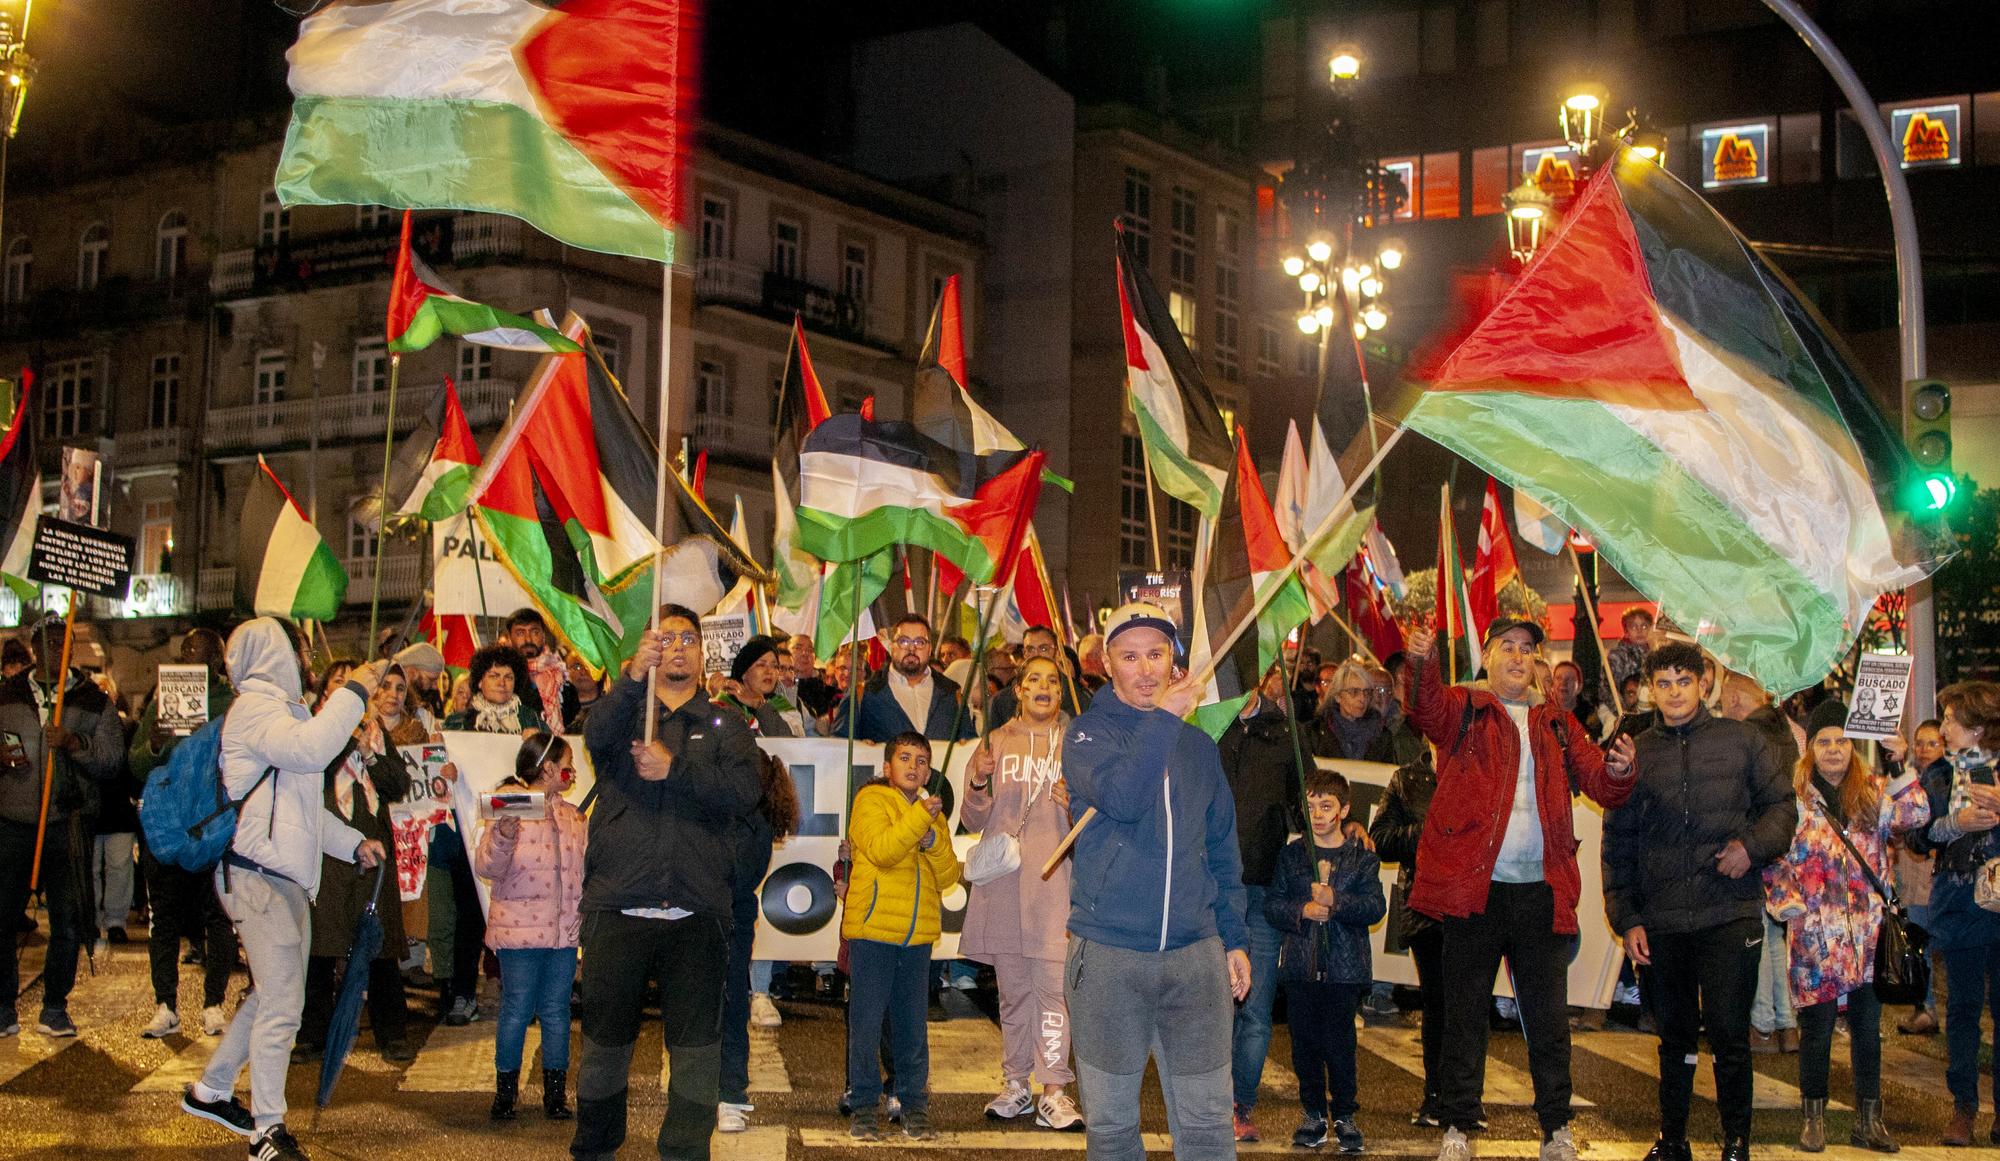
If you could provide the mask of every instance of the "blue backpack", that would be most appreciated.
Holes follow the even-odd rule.
[[[138,810],[148,849],[157,860],[192,872],[212,869],[229,849],[244,802],[275,772],[269,767],[242,799],[229,799],[221,776],[219,751],[223,721],[214,719],[177,744],[167,761],[149,774]]]

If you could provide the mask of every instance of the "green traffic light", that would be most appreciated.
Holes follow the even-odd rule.
[[[1942,511],[1950,505],[1956,494],[1956,482],[1949,474],[1933,474],[1925,476],[1921,481],[1929,510]]]

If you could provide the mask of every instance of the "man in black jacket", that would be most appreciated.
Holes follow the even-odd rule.
[[[1726,1161],[1747,1161],[1752,1112],[1749,1016],[1764,937],[1761,868],[1789,849],[1798,817],[1794,793],[1768,739],[1753,726],[1712,715],[1700,701],[1704,658],[1693,644],[1671,641],[1647,655],[1643,668],[1660,721],[1635,739],[1637,781],[1629,801],[1606,816],[1602,861],[1607,915],[1633,962],[1649,972],[1660,1029],[1660,1135],[1648,1161],[1688,1161],[1692,1153],[1685,1136],[1699,1034],[1706,1026],[1713,1058]]]
[[[713,707],[702,691],[702,641],[698,616],[671,604],[661,611],[659,630],[646,632],[618,682],[589,717],[585,740],[595,767],[599,798],[591,817],[583,896],[582,1058],[577,1080],[578,1112],[573,1157],[611,1159],[625,1138],[628,1072],[650,980],[658,980],[664,1039],[671,1069],[666,1108],[657,1143],[661,1158],[708,1159],[719,1091],[721,1001],[731,919],[733,840],[761,796],[761,757],[742,717]],[[646,706],[647,672],[657,667],[657,705]],[[655,742],[640,741],[647,712],[656,715]]]
[[[1416,968],[1424,1017],[1421,1032],[1424,1078],[1423,1100],[1410,1122],[1420,1127],[1439,1127],[1443,1123],[1438,1106],[1439,1082],[1438,1066],[1443,1040],[1443,933],[1438,921],[1408,907],[1408,895],[1417,870],[1417,852],[1429,806],[1436,787],[1436,774],[1426,750],[1421,760],[1400,767],[1391,778],[1368,832],[1381,862],[1399,864],[1395,895],[1395,920]]]

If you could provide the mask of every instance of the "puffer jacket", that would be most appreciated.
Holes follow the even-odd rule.
[[[1336,848],[1318,847],[1309,834],[1289,843],[1279,855],[1273,881],[1265,900],[1266,919],[1283,934],[1278,963],[1279,982],[1322,982],[1366,984],[1373,980],[1369,928],[1387,913],[1380,878],[1380,865],[1375,853],[1358,841],[1348,841]],[[1302,909],[1310,900],[1319,860],[1329,863],[1328,883],[1334,890],[1334,903],[1328,921],[1305,920]]]
[[[1438,918],[1483,914],[1514,798],[1520,755],[1520,736],[1507,709],[1490,689],[1481,686],[1444,686],[1436,658],[1412,658],[1405,671],[1410,719],[1437,749],[1437,790],[1425,820],[1410,907]],[[1543,832],[1544,874],[1554,896],[1554,933],[1577,934],[1576,904],[1582,887],[1575,856],[1572,793],[1577,789],[1608,809],[1625,803],[1634,780],[1609,775],[1601,751],[1571,714],[1541,702],[1531,689],[1528,725],[1539,816]]]
[[[961,868],[953,849],[946,815],[931,816],[920,798],[913,802],[883,780],[869,783],[857,793],[850,813],[848,838],[854,857],[843,910],[841,936],[907,946],[935,943],[941,932],[941,893],[959,882]],[[933,837],[928,850],[919,847],[926,833]]]
[[[305,888],[309,896],[318,894],[322,854],[351,863],[363,836],[324,807],[325,768],[340,754],[367,708],[359,688],[346,684],[327,698],[317,716],[308,712],[302,698],[297,656],[285,630],[275,619],[259,618],[243,624],[231,635],[226,651],[227,670],[238,693],[224,721],[219,749],[225,791],[235,800],[249,795],[240,812],[231,852]],[[253,795],[249,793],[268,768],[275,771]]]
[[[97,817],[105,794],[121,792],[113,785],[124,771],[124,726],[103,691],[79,671],[72,670],[64,697],[64,727],[83,742],[78,752],[56,751],[48,818],[59,821],[75,813],[89,819]],[[38,821],[45,750],[41,703],[31,675],[26,671],[0,683],[0,729],[18,735],[26,761],[22,766],[0,768],[0,818],[33,826]],[[41,698],[52,704],[53,690],[41,691]]]
[[[1427,758],[1403,766],[1392,776],[1369,828],[1370,840],[1374,843],[1376,856],[1381,862],[1399,864],[1397,887],[1399,897],[1400,927],[1404,940],[1436,927],[1438,921],[1409,907],[1409,896],[1416,874],[1418,849],[1426,818],[1437,784],[1437,777]]]
[[[580,944],[581,904],[587,844],[587,823],[581,812],[562,796],[548,797],[548,817],[536,820],[522,819],[513,838],[491,823],[485,827],[471,861],[475,873],[490,882],[490,900],[486,923],[486,944],[494,949],[569,948]]]
[[[1715,715],[1699,706],[1692,719],[1680,726],[1656,725],[1634,739],[1637,779],[1628,802],[1606,815],[1601,859],[1607,918],[1617,934],[1642,925],[1650,933],[1684,933],[1758,915],[1765,902],[1758,872],[1788,851],[1799,816],[1789,773],[1779,769],[1769,734],[1753,725]],[[1716,869],[1716,856],[1731,841],[1742,841],[1752,872],[1731,880]]]
[[[1217,743],[1220,760],[1234,800],[1238,846],[1242,867],[1241,878],[1245,886],[1266,887],[1271,883],[1279,855],[1294,830],[1299,829],[1299,750],[1305,748],[1307,739],[1299,738],[1296,748],[1291,724],[1281,706],[1262,698],[1263,703],[1253,716],[1234,720]]]

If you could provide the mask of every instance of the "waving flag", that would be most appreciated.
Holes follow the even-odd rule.
[[[820,577],[819,561],[798,546],[796,513],[800,443],[810,430],[831,414],[809,354],[801,322],[795,314],[786,367],[776,408],[776,429],[772,460],[774,511],[773,573],[777,580],[776,606],[786,609],[799,609],[816,595]]]
[[[368,204],[489,211],[517,216],[569,246],[670,262],[670,225],[678,220],[693,116],[694,5],[684,0],[568,0],[558,8],[527,0],[338,0],[305,18],[288,57],[294,105],[275,185],[285,204]]]
[[[1450,487],[1448,483],[1442,487],[1434,623],[1439,654],[1444,660],[1451,681],[1469,680],[1479,670],[1480,648],[1474,627],[1476,620],[1465,579],[1450,502]]]
[[[1489,477],[1483,501],[1470,592],[1473,614],[1471,624],[1474,640],[1483,640],[1486,628],[1499,614],[1499,595],[1509,582],[1519,579],[1518,565],[1499,503],[1496,482]]]
[[[1189,504],[1208,519],[1215,520],[1224,508],[1223,495],[1232,471],[1232,441],[1216,403],[1167,306],[1143,264],[1138,262],[1121,225],[1117,232],[1117,271],[1127,370],[1128,400],[1139,428],[1151,476],[1165,492]]]
[[[1719,660],[1782,695],[1818,682],[1853,642],[1877,596],[1933,573],[1951,551],[1937,522],[1912,518],[1897,501],[1913,475],[1907,452],[1828,327],[1791,284],[1700,198],[1660,166],[1626,156],[1601,169],[1582,193],[1561,229],[1497,306],[1436,365],[1418,373],[1428,386],[1407,413],[1409,426],[1465,456],[1583,530],[1624,577],[1698,635]]]
[[[1389,610],[1383,598],[1383,590],[1371,580],[1364,558],[1359,556],[1342,572],[1350,622],[1365,639],[1367,645],[1378,661],[1382,661],[1405,648],[1401,628]]]
[[[415,515],[434,524],[465,509],[481,457],[452,382],[448,377],[433,397],[416,429],[403,440],[392,462],[388,478],[389,511],[393,514]],[[380,529],[379,507],[371,524]]]
[[[1296,554],[1309,530],[1306,519],[1309,502],[1309,470],[1296,422],[1289,420],[1281,465],[1272,502],[1273,513],[1283,542]],[[1312,605],[1312,620],[1316,622],[1341,603],[1338,570],[1331,574],[1322,572],[1309,557],[1301,563],[1299,575]],[[1355,530],[1355,549],[1366,526],[1365,520]],[[1351,559],[1353,552],[1351,548],[1346,555]]]
[[[579,347],[556,330],[530,319],[467,300],[445,288],[442,281],[411,247],[412,213],[404,210],[399,247],[391,285],[386,324],[387,350],[394,354],[424,349],[446,333],[479,345],[534,352],[575,351]]]
[[[239,611],[302,620],[329,621],[339,613],[348,585],[348,576],[324,540],[260,455],[240,516],[235,581],[235,601]]]
[[[1310,536],[1331,522],[1327,531],[1317,536],[1307,555],[1319,574],[1330,577],[1338,574],[1352,558],[1374,517],[1376,481],[1364,481],[1353,498],[1342,502],[1349,475],[1366,465],[1376,449],[1366,383],[1366,368],[1346,313],[1345,296],[1336,295],[1336,314],[1327,337],[1327,355],[1316,398],[1315,411],[1307,439],[1307,497],[1301,521],[1304,536]]]
[[[1524,491],[1517,488],[1512,491],[1515,521],[1522,540],[1546,554],[1555,555],[1563,552],[1569,533],[1567,526],[1549,510]]]

